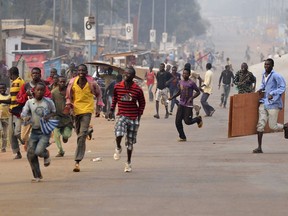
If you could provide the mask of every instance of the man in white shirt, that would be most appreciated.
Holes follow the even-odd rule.
[[[207,117],[211,117],[215,111],[215,110],[207,101],[209,97],[212,92],[212,82],[213,72],[211,71],[212,65],[211,63],[207,63],[206,66],[206,70],[204,81],[202,85],[201,85],[203,93],[200,101],[201,101],[202,106],[205,112]]]

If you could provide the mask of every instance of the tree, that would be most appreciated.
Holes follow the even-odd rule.
[[[175,35],[178,42],[183,42],[191,37],[204,34],[206,30],[209,25],[209,23],[201,18],[200,11],[200,7],[196,0],[181,0],[177,1],[171,0],[167,0],[167,21],[166,19],[167,26],[166,30],[169,36]],[[149,40],[149,29],[151,29],[152,17],[152,0],[146,0],[141,12],[140,35],[140,40],[148,42]],[[155,1],[155,27],[157,34],[157,41],[161,40],[162,32],[164,32],[164,0],[160,1]]]
[[[2,35],[2,18],[1,13],[2,15],[2,10],[3,4],[1,0],[0,3],[0,61],[4,59],[4,52],[5,54],[4,49]]]
[[[166,30],[169,36],[175,35],[178,42],[183,42],[191,37],[200,35],[205,34],[207,27],[209,27],[209,23],[201,17],[200,12],[200,6],[196,0],[167,0],[167,21],[166,19],[167,26]],[[139,33],[139,41],[146,43],[149,41],[149,31],[152,26],[152,4],[153,0],[144,0],[141,5]],[[157,33],[157,41],[160,41],[162,36],[162,32],[164,32],[164,0],[154,0],[155,4],[154,27]],[[118,21],[125,23],[128,21],[127,7],[127,0],[123,5],[123,0],[114,0],[114,4],[118,4],[116,14]],[[140,0],[135,1],[131,1],[131,22],[134,17],[138,15],[138,7],[140,3]]]

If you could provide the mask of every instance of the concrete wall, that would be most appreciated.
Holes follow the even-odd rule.
[[[16,46],[18,46],[18,50],[21,50],[21,36],[14,36],[12,37],[8,37],[6,40],[6,63],[8,67],[8,68],[12,67],[12,62],[15,61],[15,54],[12,54],[12,52],[16,50]]]

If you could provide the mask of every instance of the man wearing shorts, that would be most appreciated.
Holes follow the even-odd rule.
[[[264,129],[268,121],[270,129],[275,131],[279,131],[283,129],[287,130],[287,126],[279,123],[277,123],[279,111],[283,108],[282,96],[286,88],[286,84],[284,78],[279,74],[273,70],[274,64],[273,59],[266,59],[264,66],[265,70],[262,76],[262,80],[260,88],[258,91],[261,96],[259,108],[259,114],[257,127],[258,143],[258,148],[254,149],[252,153],[263,153],[262,148],[262,140]]]
[[[171,73],[166,71],[165,70],[165,64],[161,62],[159,71],[156,75],[157,85],[155,96],[156,104],[156,113],[153,117],[158,119],[160,118],[159,113],[159,102],[161,99],[161,102],[165,107],[166,112],[165,117],[166,118],[170,117],[169,116],[168,107],[167,99],[168,100],[169,89],[168,87],[171,80],[174,79]]]
[[[125,69],[124,80],[116,84],[114,88],[114,94],[112,104],[110,110],[109,116],[111,118],[118,103],[118,111],[117,115],[118,117],[115,125],[116,147],[114,155],[114,160],[119,160],[122,149],[121,145],[122,137],[126,134],[125,140],[125,144],[127,149],[127,162],[125,165],[124,172],[132,172],[131,161],[133,146],[136,142],[137,133],[139,126],[140,119],[143,113],[146,104],[144,95],[142,90],[133,80],[136,73],[133,67],[128,67],[130,68]]]

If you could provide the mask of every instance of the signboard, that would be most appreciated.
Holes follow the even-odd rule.
[[[60,75],[61,73],[61,58],[56,58],[58,59],[51,59],[44,62],[44,77],[41,78],[45,78],[45,79],[49,77],[50,76],[50,72],[51,68],[56,68],[57,70],[57,74]]]
[[[156,30],[155,29],[151,29],[150,32],[150,41],[151,43],[155,43],[156,41]]]
[[[15,56],[15,61],[21,60],[19,59],[21,58],[24,62],[25,60],[25,64],[27,64],[29,70],[24,72],[24,77],[21,77],[26,80],[27,79],[28,81],[31,73],[32,68],[37,67],[38,67],[41,69],[41,73],[42,79],[44,76],[44,67],[43,62],[47,59],[47,55],[44,51],[43,53],[22,53],[20,54],[16,53]],[[27,74],[28,76],[28,77],[26,76]]]
[[[95,18],[93,17],[84,17],[84,28],[85,40],[96,40],[96,25]]]
[[[167,40],[168,36],[167,32],[163,32],[162,35],[162,41],[163,43],[167,43]]]
[[[126,23],[125,27],[126,37],[127,40],[131,40],[133,37],[133,24],[131,23]]]

